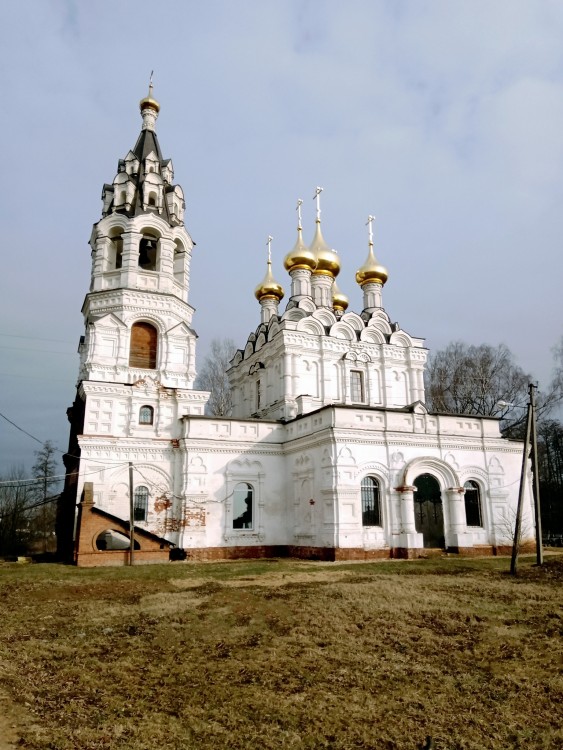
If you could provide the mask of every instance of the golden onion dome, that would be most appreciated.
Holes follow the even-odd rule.
[[[333,310],[343,312],[348,308],[349,304],[349,300],[347,296],[339,289],[335,280],[332,287]]]
[[[139,104],[141,112],[147,108],[153,109],[157,114],[160,109],[160,105],[157,100],[153,99],[153,85],[151,80],[149,87],[149,91],[147,97],[141,99]]]
[[[378,263],[373,252],[373,245],[370,241],[368,257],[365,262],[356,273],[356,282],[361,286],[367,283],[377,283],[384,285],[388,278],[388,272],[386,268]]]
[[[284,260],[284,267],[289,272],[299,269],[314,270],[316,266],[316,259],[314,254],[304,243],[302,239],[302,228],[298,225],[298,235],[297,240],[292,250],[286,256]]]
[[[274,280],[271,269],[271,261],[268,261],[266,274],[263,280],[255,289],[255,295],[258,300],[261,301],[266,298],[275,298],[279,302],[284,296],[284,291],[281,285]]]
[[[313,274],[322,275],[326,275],[335,278],[340,271],[340,261],[338,255],[335,250],[329,248],[322,235],[320,223],[320,219],[317,218],[315,234],[312,242],[310,248],[314,255],[316,260],[316,266]]]

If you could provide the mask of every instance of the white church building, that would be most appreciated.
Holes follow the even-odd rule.
[[[194,244],[185,226],[183,190],[175,184],[172,161],[162,157],[155,130],[159,107],[151,88],[141,103],[142,129],[135,147],[120,161],[115,179],[102,188],[102,218],[93,226],[91,282],[83,307],[85,331],[79,346],[80,362],[76,400],[68,413],[71,424],[67,485],[59,508],[58,533],[62,555],[79,557],[73,535],[77,507],[87,482],[100,523],[80,540],[91,564],[104,564],[104,555],[120,545],[132,504],[136,535],[141,539],[165,540],[186,551],[189,560],[288,555],[330,560],[417,556],[436,549],[467,554],[491,554],[508,547],[516,508],[523,444],[501,438],[497,419],[429,412],[425,406],[424,372],[427,355],[424,340],[410,335],[390,320],[381,300],[388,272],[374,257],[370,216],[367,258],[355,275],[363,295],[363,310],[348,312],[348,300],[335,285],[341,260],[322,237],[318,188],[317,220],[311,245],[303,242],[300,212],[296,244],[284,259],[290,289],[284,307],[282,286],[273,278],[270,260],[255,293],[261,309],[258,326],[235,356],[228,372],[233,391],[233,411],[229,418],[206,415],[207,392],[195,390],[196,340],[189,301],[190,265]],[[531,496],[526,492],[524,529],[532,530]],[[130,465],[132,469],[133,504],[130,500]]]

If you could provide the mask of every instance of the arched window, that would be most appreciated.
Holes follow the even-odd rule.
[[[469,480],[464,483],[465,495],[465,504],[466,522],[467,526],[482,527],[481,501],[479,485],[474,480]]]
[[[129,366],[138,368],[149,369],[155,369],[157,360],[157,346],[158,336],[157,331],[150,323],[140,322],[133,325],[131,331],[131,340],[130,347]]]
[[[244,482],[236,485],[233,495],[233,529],[253,529],[253,487],[249,484]]]
[[[380,488],[378,480],[371,476],[367,476],[362,480],[361,487],[362,513],[362,526],[381,526]]]
[[[134,504],[133,508],[134,512],[134,521],[146,521],[148,513],[148,503],[149,491],[146,486],[138,486],[134,492]]]
[[[144,270],[157,270],[158,254],[158,237],[146,231],[140,241],[139,250],[139,255],[138,266]]]
[[[256,382],[256,411],[260,410],[262,402],[262,392],[261,381],[258,379]]]
[[[365,400],[363,372],[354,370],[350,370],[350,394],[352,403],[364,403]]]
[[[139,424],[146,425],[152,425],[154,418],[154,410],[152,406],[145,405],[140,408],[139,415]]]
[[[148,205],[153,207],[156,206],[156,193],[152,192],[149,195],[148,201]]]

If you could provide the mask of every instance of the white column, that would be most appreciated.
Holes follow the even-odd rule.
[[[446,490],[446,494],[448,505],[448,512],[449,518],[448,531],[446,535],[446,546],[449,547],[461,548],[473,546],[473,541],[472,534],[467,531],[465,512],[465,504],[464,500],[465,490],[463,487],[451,487]]]
[[[400,524],[399,547],[409,549],[419,549],[424,547],[423,535],[416,531],[414,508],[414,493],[417,487],[406,485],[395,488],[395,491],[400,494]]]
[[[292,359],[291,354],[285,352],[283,360],[283,376],[284,390],[283,399],[293,398],[293,391],[292,368]]]
[[[103,275],[104,271],[109,270],[108,264],[111,241],[109,237],[105,236],[97,237],[95,244],[95,249],[92,253],[92,271],[91,290],[96,291],[103,289]]]
[[[127,231],[122,234],[123,241],[122,262],[122,277],[121,282],[122,286],[131,287],[135,286],[139,269],[138,265],[139,257],[139,247],[142,236],[140,232]]]
[[[158,270],[160,271],[159,284],[159,291],[168,292],[173,289],[174,269],[174,253],[175,241],[170,239],[160,238],[159,242],[160,248],[160,265]]]

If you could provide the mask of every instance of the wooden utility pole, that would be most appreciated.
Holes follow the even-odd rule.
[[[532,486],[533,491],[536,538],[536,564],[542,566],[543,560],[542,533],[538,466],[536,420],[535,407],[535,390],[537,386],[529,383],[529,401],[527,409],[526,434],[523,453],[522,467],[515,525],[510,572],[513,576],[517,575],[518,561],[518,554],[521,531],[523,501],[528,460],[531,440]]]
[[[129,526],[130,546],[129,565],[134,565],[134,506],[133,483],[133,463],[129,461],[129,488],[130,510]]]
[[[530,400],[532,415],[532,427],[531,432],[532,450],[531,454],[532,458],[533,490],[536,537],[536,564],[540,567],[543,563],[542,526],[541,519],[538,458],[537,451],[537,435],[536,424],[535,401],[535,390],[536,386],[530,385]]]
[[[531,403],[529,403],[527,408],[526,435],[524,444],[520,482],[519,492],[514,533],[510,571],[511,575],[516,576],[518,567],[518,553],[520,541],[523,501],[527,468],[529,445],[531,429],[532,412]]]

